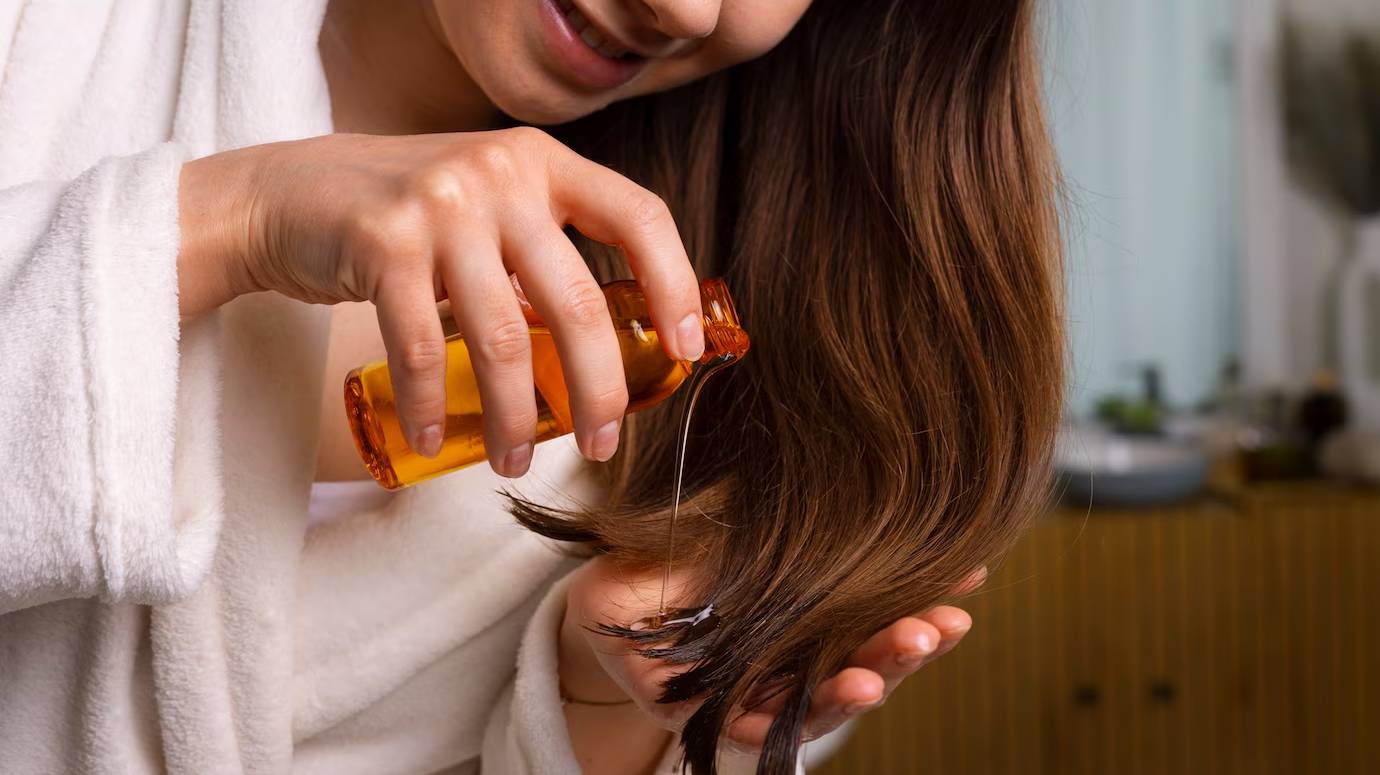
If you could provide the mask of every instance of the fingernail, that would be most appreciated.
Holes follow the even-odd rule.
[[[616,420],[606,424],[596,431],[590,445],[591,453],[595,459],[601,462],[606,461],[611,458],[616,451],[619,439],[620,421]]]
[[[677,326],[677,338],[680,351],[684,360],[696,361],[702,357],[705,347],[702,319],[699,314],[692,314],[685,317]]]
[[[414,451],[426,458],[433,458],[438,455],[442,444],[442,428],[438,423],[425,427],[417,436]]]
[[[529,467],[533,449],[532,443],[528,442],[515,447],[507,453],[503,461],[503,475],[510,477],[519,477],[526,473]]]

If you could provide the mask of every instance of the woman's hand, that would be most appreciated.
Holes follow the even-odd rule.
[[[408,444],[425,456],[438,452],[445,420],[445,348],[436,302],[447,297],[473,359],[485,412],[485,441],[492,466],[501,474],[517,477],[527,470],[537,420],[527,326],[509,276],[515,273],[529,302],[552,329],[571,395],[577,442],[585,456],[602,461],[614,454],[627,399],[619,347],[601,290],[563,230],[569,224],[594,240],[622,246],[646,296],[669,356],[693,361],[704,351],[698,284],[668,209],[658,197],[612,171],[579,156],[537,129],[520,128],[482,133],[389,137],[337,135],[230,151],[185,165],[181,189],[182,248],[178,264],[182,312],[188,318],[245,293],[270,289],[313,304],[368,300],[375,303]]]
[[[692,703],[667,705],[657,703],[663,681],[682,668],[647,659],[630,651],[623,643],[590,630],[601,623],[638,621],[657,612],[662,581],[660,574],[630,575],[599,557],[578,571],[567,594],[567,610],[561,633],[561,678],[564,689],[574,699],[602,703],[630,698],[653,726],[677,731],[697,707]],[[847,720],[882,704],[904,678],[956,647],[971,627],[971,619],[965,611],[951,606],[941,606],[898,621],[876,634],[855,651],[848,667],[816,688],[806,728],[806,740],[829,733]],[[735,718],[726,734],[733,747],[754,752],[760,749],[784,698],[778,697]],[[969,594],[986,580],[986,569],[978,569],[956,588],[955,595]],[[673,575],[672,591],[678,586]]]
[[[901,619],[874,635],[854,652],[848,667],[820,685],[814,693],[806,726],[806,739],[816,739],[834,730],[850,719],[880,706],[905,678],[957,646],[972,626],[972,619],[965,610],[951,606],[938,606],[925,612]],[[779,696],[736,719],[728,729],[728,737],[736,746],[753,751],[761,750],[770,727],[785,700]],[[960,585],[959,594],[965,594],[981,585],[986,577],[986,570],[981,568]]]

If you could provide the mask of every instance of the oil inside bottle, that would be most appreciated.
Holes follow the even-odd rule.
[[[347,376],[344,387],[346,411],[357,448],[368,472],[384,487],[395,490],[484,460],[483,419],[478,386],[467,345],[460,335],[447,338],[446,416],[440,453],[432,459],[414,453],[403,436],[387,362],[379,362],[355,369]],[[603,287],[619,344],[629,398],[629,413],[657,405],[671,396],[697,369],[704,369],[726,354],[733,361],[746,353],[750,345],[722,279],[701,281],[706,353],[697,364],[668,358],[649,319],[645,299],[634,281],[612,282]],[[538,418],[534,438],[538,443],[574,431],[569,395],[552,332],[538,317],[528,319]]]
[[[459,336],[447,340],[446,413],[442,448],[437,458],[426,458],[414,452],[402,436],[392,384],[384,362],[358,369],[345,383],[346,398],[361,455],[374,478],[390,489],[424,480],[486,459],[483,437],[484,424],[478,386],[465,341]],[[629,390],[629,411],[636,411],[666,400],[691,373],[691,363],[664,357],[656,332],[634,322],[616,329]],[[552,333],[543,325],[529,326],[538,418],[534,441],[540,442],[574,431],[570,401]]]

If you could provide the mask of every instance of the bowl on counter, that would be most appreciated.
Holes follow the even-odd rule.
[[[1134,436],[1119,434],[1095,425],[1067,425],[1061,430],[1056,448],[1055,467],[1059,491],[1065,504],[1076,507],[1141,507],[1161,505],[1186,500],[1198,494],[1206,486],[1211,459],[1207,450],[1192,440],[1151,436]]]

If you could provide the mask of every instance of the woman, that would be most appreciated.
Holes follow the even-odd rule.
[[[0,17],[1,324],[6,396],[0,458],[10,471],[0,555],[0,759],[23,771],[356,772],[638,772],[676,761],[665,730],[681,728],[691,765],[708,772],[722,740],[765,751],[763,771],[792,769],[799,742],[876,703],[923,660],[951,648],[969,624],[957,608],[907,616],[966,589],[1033,513],[1058,403],[1059,359],[1051,188],[1032,65],[1030,2],[757,0],[438,0],[416,3],[109,2],[77,12],[34,2]],[[702,349],[694,275],[726,275],[754,336],[754,353],[709,392],[695,428],[684,546],[669,593],[679,608],[716,611],[718,628],[629,630],[655,606],[668,500],[667,415],[620,422],[627,395],[597,283],[565,227],[619,252],[576,238],[603,280],[632,270],[672,356],[692,358]],[[311,484],[358,476],[336,396],[343,370],[387,352],[410,445],[434,454],[445,405],[438,299],[445,299],[476,357],[491,463],[384,499]],[[611,465],[611,477],[592,477],[568,445],[530,446],[535,413],[526,330],[509,273],[553,329],[572,395],[579,454]],[[531,528],[599,554],[581,565],[503,517],[506,504]],[[511,504],[492,491],[532,468]]]

